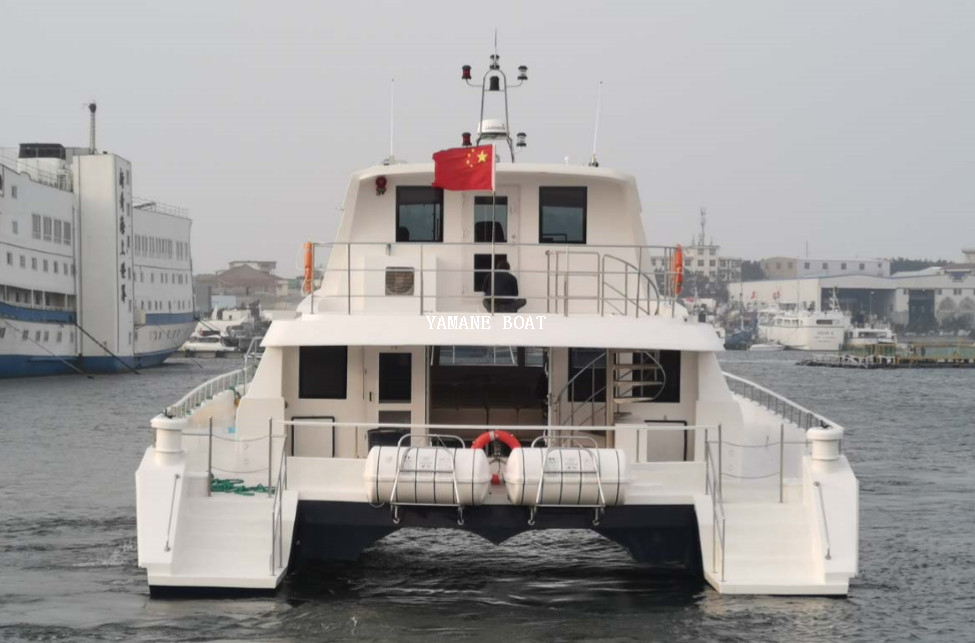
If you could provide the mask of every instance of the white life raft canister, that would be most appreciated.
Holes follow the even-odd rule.
[[[371,449],[365,462],[364,479],[369,502],[374,504],[390,502],[399,466],[399,477],[393,502],[473,506],[482,504],[489,490],[491,475],[488,461],[485,452],[481,450],[434,447],[376,446]]]
[[[532,506],[537,503],[539,484],[544,470],[541,504],[552,505],[602,505],[598,488],[601,484],[606,507],[624,505],[629,479],[626,453],[618,449],[604,449],[569,447],[553,448],[525,448],[513,450],[509,456],[505,471],[505,483],[508,497],[512,504]]]

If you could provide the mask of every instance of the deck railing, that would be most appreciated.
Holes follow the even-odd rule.
[[[812,428],[843,428],[836,423],[758,384],[744,378],[725,372],[724,376],[731,391],[758,404],[800,428],[805,430]]]
[[[475,285],[474,279],[483,284],[492,279],[491,256],[504,256],[512,266],[510,271],[519,281],[518,299],[526,300],[525,314],[586,314],[635,316],[674,315],[676,310],[674,259],[676,247],[611,244],[602,245],[447,242],[338,242],[312,244],[312,264],[325,273],[314,280],[309,306],[313,312],[359,312],[382,300],[397,308],[421,313],[468,308],[483,311],[507,312],[511,297],[485,295],[483,286]],[[488,257],[486,267],[474,267],[474,256]],[[445,259],[459,267],[445,267],[436,263]],[[327,252],[328,259],[319,265],[316,258]],[[404,307],[401,302],[414,301]]]
[[[191,415],[193,411],[218,394],[229,390],[244,386],[248,383],[254,368],[254,364],[248,364],[243,368],[220,375],[207,381],[193,389],[177,402],[164,410],[164,415],[169,418],[182,418]]]

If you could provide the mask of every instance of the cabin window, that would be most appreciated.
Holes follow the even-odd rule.
[[[569,348],[569,380],[579,375],[570,385],[570,402],[587,402],[591,399],[597,402],[604,402],[606,398],[606,372],[605,351],[600,349],[580,348]]]
[[[345,399],[347,395],[347,376],[348,350],[346,346],[308,346],[299,348],[299,397],[306,399]]]
[[[408,353],[379,353],[379,379],[378,394],[380,403],[410,403],[412,399],[412,355]]]
[[[443,242],[443,189],[420,186],[398,186],[396,192],[396,242]]]
[[[491,243],[493,230],[493,242],[498,243],[506,243],[508,236],[508,200],[506,196],[497,196],[496,201],[491,197],[479,196],[474,198],[474,243]]]
[[[539,243],[567,243],[586,244],[587,198],[587,187],[539,187],[539,210],[540,214]]]

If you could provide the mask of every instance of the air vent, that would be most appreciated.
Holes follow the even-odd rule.
[[[385,294],[393,296],[410,296],[414,294],[414,270],[410,267],[387,267],[385,275]]]

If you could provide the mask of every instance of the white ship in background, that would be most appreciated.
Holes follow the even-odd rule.
[[[847,333],[852,326],[851,316],[840,308],[835,292],[830,301],[829,310],[810,311],[798,306],[790,310],[777,307],[764,310],[759,313],[758,330],[759,341],[774,345],[780,345],[786,349],[813,351],[838,351],[844,344]]]
[[[183,210],[133,197],[132,163],[120,156],[95,150],[94,131],[95,104],[90,105],[92,128],[90,146],[82,148],[42,143],[21,144],[17,150],[0,149],[0,378],[80,372],[115,372],[160,364],[190,336],[195,325],[190,248],[190,220]]]

